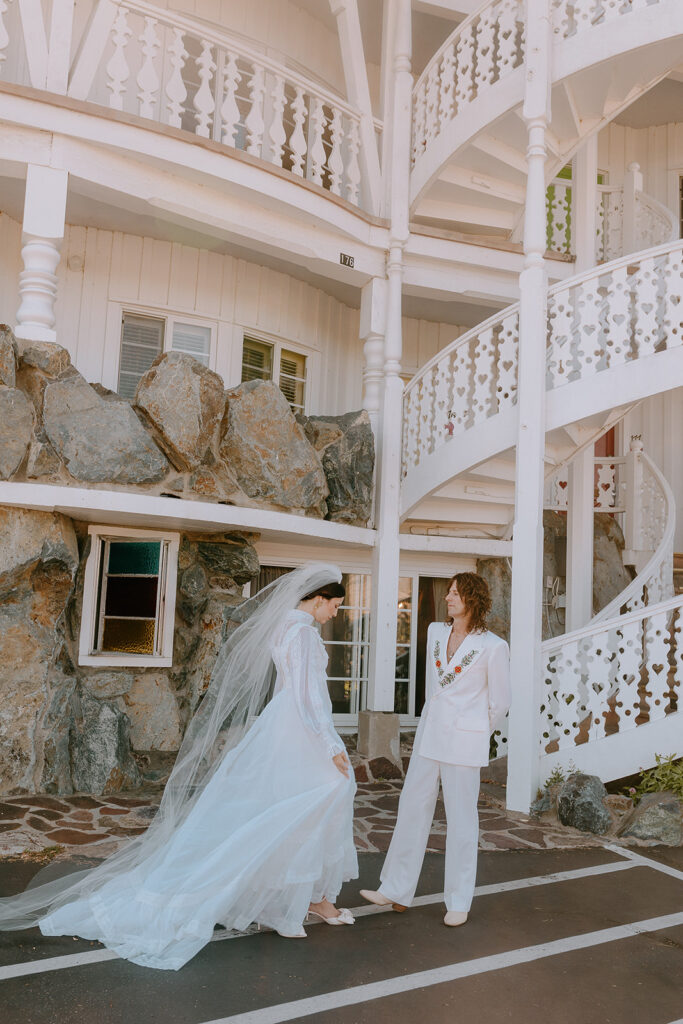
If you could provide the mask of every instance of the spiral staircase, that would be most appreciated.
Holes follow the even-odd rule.
[[[627,588],[582,629],[544,641],[538,750],[541,780],[555,767],[575,766],[609,781],[655,764],[655,753],[683,753],[683,712],[679,701],[683,676],[683,598],[673,590],[674,499],[666,481],[648,456],[636,450],[630,460],[632,491],[630,539],[636,575]],[[638,197],[638,253],[621,240],[621,256],[552,287],[548,293],[545,462],[549,481],[642,400],[683,383],[683,242],[672,240],[673,222],[649,196]],[[459,26],[428,65],[414,89],[412,212],[416,221],[446,220],[457,230],[514,238],[523,214],[526,130],[521,115],[525,60],[523,4],[517,0],[492,0]],[[416,522],[441,508],[463,535],[482,536],[475,503],[485,494],[497,507],[486,532],[511,536],[515,485],[519,306],[503,310],[441,350],[408,384],[404,397],[401,515],[404,523]],[[582,142],[680,63],[683,52],[683,5],[660,0],[553,0],[553,69],[551,143],[548,177],[554,204],[563,183],[554,177]],[[615,252],[602,235],[596,254],[597,260]]]

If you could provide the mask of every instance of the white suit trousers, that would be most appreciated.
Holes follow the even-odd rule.
[[[396,825],[381,875],[380,892],[394,902],[407,906],[412,903],[422,867],[441,780],[447,820],[444,893],[447,910],[469,912],[474,892],[477,861],[479,824],[477,807],[481,768],[440,763],[413,753],[400,798]]]

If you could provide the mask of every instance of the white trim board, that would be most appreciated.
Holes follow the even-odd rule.
[[[307,544],[317,546],[335,544],[371,549],[376,544],[376,531],[361,527],[349,526],[311,517],[262,509],[165,497],[117,490],[89,489],[63,485],[4,482],[0,484],[0,505],[61,513],[74,519],[106,526],[139,527],[150,529],[186,530],[192,532],[211,533],[235,530],[258,533],[265,539],[281,541],[306,538]]]

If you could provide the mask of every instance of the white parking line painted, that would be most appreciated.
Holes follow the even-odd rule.
[[[683,881],[683,871],[669,866],[649,857],[647,857],[629,848],[624,848],[610,844],[605,844],[604,849],[608,850],[625,858],[637,865],[644,866],[651,868]],[[681,1022],[673,1022],[673,1024],[681,1024]]]
[[[573,880],[603,874],[626,870],[639,865],[623,859],[606,864],[543,875],[533,876],[480,886],[475,889],[475,896],[492,895],[497,893]],[[0,981],[20,977],[93,964],[118,959],[118,955],[106,948],[89,951],[0,966]],[[392,907],[380,907],[368,904],[351,909],[354,917],[362,917],[391,911]],[[412,904],[415,908],[443,902],[444,893],[437,893],[417,897]],[[247,933],[221,932],[215,933],[211,941],[233,940],[253,935],[253,931]],[[314,919],[307,927],[324,923]]]
[[[634,937],[641,934],[683,925],[683,913],[676,913],[510,951],[376,982],[217,1019],[205,1024],[280,1024],[305,1017],[394,995],[520,965],[541,959]]]

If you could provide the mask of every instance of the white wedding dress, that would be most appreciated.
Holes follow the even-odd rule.
[[[211,939],[216,922],[230,929],[243,929],[254,922],[288,933],[299,931],[310,902],[336,899],[343,881],[357,877],[358,868],[353,839],[353,799],[356,782],[340,773],[331,758],[345,749],[334,728],[326,677],[327,654],[313,619],[307,612],[291,610],[270,643],[277,674],[274,695],[240,743],[228,752],[181,825],[171,834],[160,854],[105,882],[92,893],[69,902],[41,918],[38,923],[44,935],[76,935],[101,942],[122,957],[147,967],[179,969]]]

